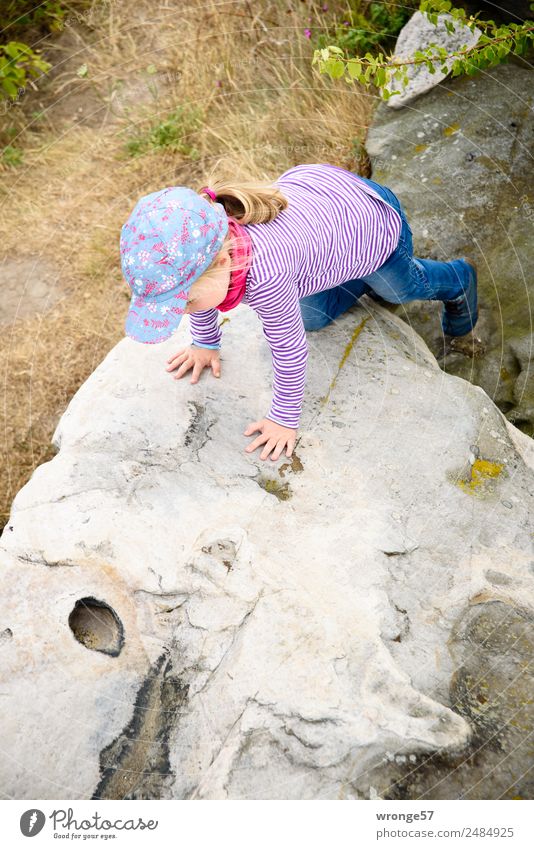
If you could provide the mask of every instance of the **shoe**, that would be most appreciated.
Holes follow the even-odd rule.
[[[473,329],[478,321],[477,274],[476,263],[470,258],[464,257],[460,259],[469,268],[469,278],[467,286],[462,295],[452,300],[444,301],[441,319],[442,328],[445,335],[456,337],[465,335]]]
[[[487,347],[485,342],[477,335],[473,331],[461,337],[451,337],[448,347],[449,352],[459,353],[471,358],[480,358],[485,354]]]

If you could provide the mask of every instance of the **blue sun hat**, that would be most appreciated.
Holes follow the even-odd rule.
[[[125,324],[126,334],[136,341],[149,344],[165,341],[175,332],[185,311],[188,294],[193,283],[210,266],[221,247],[228,230],[228,219],[222,203],[211,203],[188,187],[169,187],[142,197],[137,203],[121,231],[120,250],[122,272],[132,291],[132,298]]]

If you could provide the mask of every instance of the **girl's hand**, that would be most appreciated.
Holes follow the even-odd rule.
[[[180,379],[190,368],[194,369],[190,383],[193,384],[198,382],[199,376],[204,368],[211,366],[214,377],[220,377],[220,350],[191,346],[179,349],[177,353],[167,360],[166,370],[171,371],[179,367],[173,379]]]
[[[286,456],[290,457],[294,447],[296,439],[297,429],[295,429],[283,426],[267,418],[250,423],[243,434],[247,436],[256,431],[261,431],[261,435],[255,438],[245,449],[246,452],[250,452],[263,443],[267,443],[260,456],[261,461],[266,459],[273,450],[272,460],[276,461],[287,444]]]

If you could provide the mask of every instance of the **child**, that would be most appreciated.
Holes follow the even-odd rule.
[[[243,435],[261,432],[245,449],[248,453],[265,444],[259,459],[277,460],[285,448],[289,458],[294,448],[304,392],[308,351],[305,331],[322,328],[354,305],[362,294],[394,303],[423,299],[444,301],[440,320],[445,334],[455,337],[466,336],[478,320],[476,267],[468,258],[442,262],[413,257],[412,233],[399,200],[389,188],[331,164],[304,164],[289,169],[273,185],[216,182],[197,193],[186,187],[169,187],[140,199],[122,230],[120,248],[123,273],[133,292],[125,333],[142,343],[157,343],[168,339],[178,326],[184,313],[189,313],[192,343],[168,359],[166,368],[180,378],[192,368],[192,383],[197,383],[202,370],[210,367],[216,377],[220,377],[221,332],[217,314],[246,302],[259,316],[273,356],[273,400],[265,417],[248,425]]]

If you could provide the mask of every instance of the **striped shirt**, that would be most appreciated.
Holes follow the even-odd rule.
[[[252,241],[252,263],[247,275],[245,295],[242,300],[258,314],[272,354],[273,374],[273,396],[271,406],[265,417],[287,427],[297,428],[300,418],[307,370],[308,348],[299,299],[370,274],[381,266],[397,247],[402,224],[400,214],[364,182],[351,172],[328,164],[304,164],[289,169],[274,183],[288,199],[288,206],[270,222],[244,225]],[[189,314],[193,342],[200,346],[217,348],[221,345],[222,332],[218,325],[218,312],[216,308]]]

